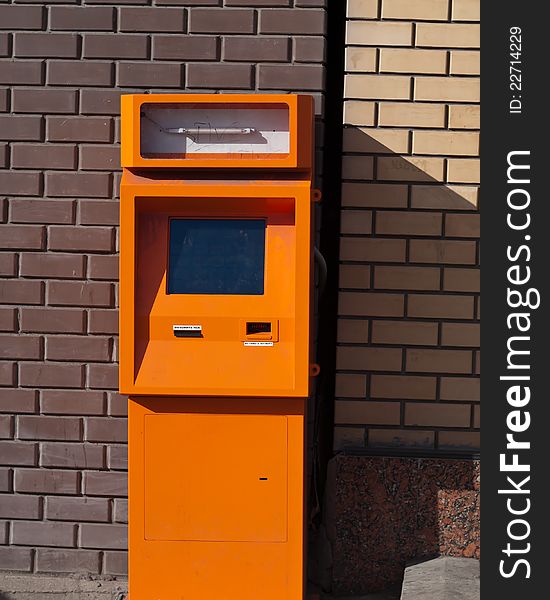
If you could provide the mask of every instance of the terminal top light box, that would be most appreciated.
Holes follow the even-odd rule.
[[[312,169],[312,98],[304,95],[200,95],[170,94],[150,95],[143,94],[122,96],[122,166],[128,168],[171,168],[244,169],[248,170],[285,169],[307,171]]]

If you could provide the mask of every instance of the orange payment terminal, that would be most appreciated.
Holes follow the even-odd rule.
[[[303,600],[305,580],[304,493],[305,463],[305,415],[311,375],[311,348],[313,120],[312,98],[304,95],[212,95],[162,94],[122,96],[121,267],[120,312],[120,392],[129,395],[129,592],[131,600]]]

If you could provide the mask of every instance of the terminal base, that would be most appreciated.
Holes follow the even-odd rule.
[[[304,596],[304,421],[305,399],[272,399],[131,397],[129,401],[129,493],[130,501],[129,552],[129,590],[134,600],[301,600]]]

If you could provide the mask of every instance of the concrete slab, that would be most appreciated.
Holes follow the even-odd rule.
[[[0,600],[122,600],[127,592],[127,579],[104,579],[87,577],[67,576],[58,576],[31,574],[25,575],[20,574],[0,573]]]
[[[412,565],[406,568],[402,587],[401,600],[479,600],[480,596],[479,561],[474,559],[462,558],[441,557]]]

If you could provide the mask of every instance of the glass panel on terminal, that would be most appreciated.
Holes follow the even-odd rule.
[[[266,106],[250,104],[166,104],[144,103],[141,108],[140,123],[140,136],[141,156],[145,158],[164,157],[175,157],[189,155],[237,156],[255,154],[287,155],[290,150],[290,135],[289,110],[287,105],[277,104]]]
[[[175,218],[170,221],[168,285],[168,294],[214,294],[237,295],[262,295],[264,290],[265,241],[266,223],[265,219],[185,219]]]

